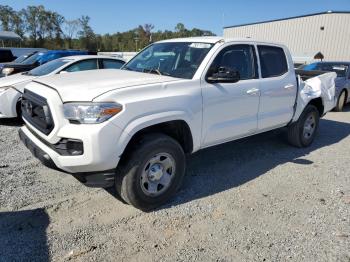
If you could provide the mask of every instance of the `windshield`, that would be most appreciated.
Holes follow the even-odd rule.
[[[26,59],[21,63],[25,65],[30,65],[35,63],[35,62],[39,60],[39,58],[45,53],[39,52],[35,54]]]
[[[302,69],[308,71],[317,70],[324,71],[328,71],[337,73],[337,76],[340,77],[345,77],[348,69],[348,65],[343,64],[339,63],[313,63],[303,67]]]
[[[41,76],[46,75],[50,73],[64,65],[71,61],[72,60],[64,59],[56,59],[40,66],[26,73],[27,75],[36,76]]]
[[[34,54],[24,54],[26,55],[22,55],[18,57],[18,58],[13,61],[13,63],[21,63],[28,58]]]
[[[192,79],[198,68],[207,54],[209,52],[213,45],[208,43],[174,42],[168,42],[166,43],[159,43],[153,44],[146,48],[133,58],[130,62],[125,65],[122,69],[140,72],[157,74],[170,76],[178,78]]]

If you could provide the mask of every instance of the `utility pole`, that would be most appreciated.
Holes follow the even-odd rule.
[[[138,52],[138,45],[139,39],[140,38],[136,37],[133,39],[135,40],[136,48],[136,52]]]
[[[139,33],[136,29],[134,35],[135,33],[134,41],[135,39],[136,49],[135,51],[138,52],[138,43],[140,39],[139,37]]]

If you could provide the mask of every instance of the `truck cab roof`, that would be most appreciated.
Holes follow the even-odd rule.
[[[202,43],[215,44],[220,42],[222,43],[247,42],[251,42],[270,45],[285,47],[283,44],[272,42],[254,39],[255,38],[225,38],[217,36],[203,36],[199,37],[196,37],[180,38],[164,40],[155,43],[166,43],[187,42],[198,42]]]

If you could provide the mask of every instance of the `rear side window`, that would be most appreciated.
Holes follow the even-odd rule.
[[[102,59],[103,67],[105,69],[119,69],[123,66],[124,62],[118,60],[106,59]]]
[[[260,59],[262,77],[264,78],[275,77],[280,76],[288,72],[288,66],[286,56],[283,49],[279,47],[258,45],[258,51]]]
[[[93,70],[98,69],[97,64],[97,59],[89,59],[91,60],[86,60],[77,62],[67,67],[64,71],[71,72],[75,72],[89,70]]]

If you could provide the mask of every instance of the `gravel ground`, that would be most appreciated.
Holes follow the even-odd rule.
[[[0,261],[174,261],[350,261],[350,107],[344,113],[329,113],[320,123],[319,133],[313,146],[307,149],[297,149],[287,145],[283,131],[271,132],[204,150],[189,157],[187,175],[182,189],[170,204],[154,212],[144,213],[124,204],[115,198],[112,193],[102,189],[86,188],[69,175],[48,169],[40,164],[19,141],[17,133],[20,124],[12,121],[1,121],[0,136]]]

